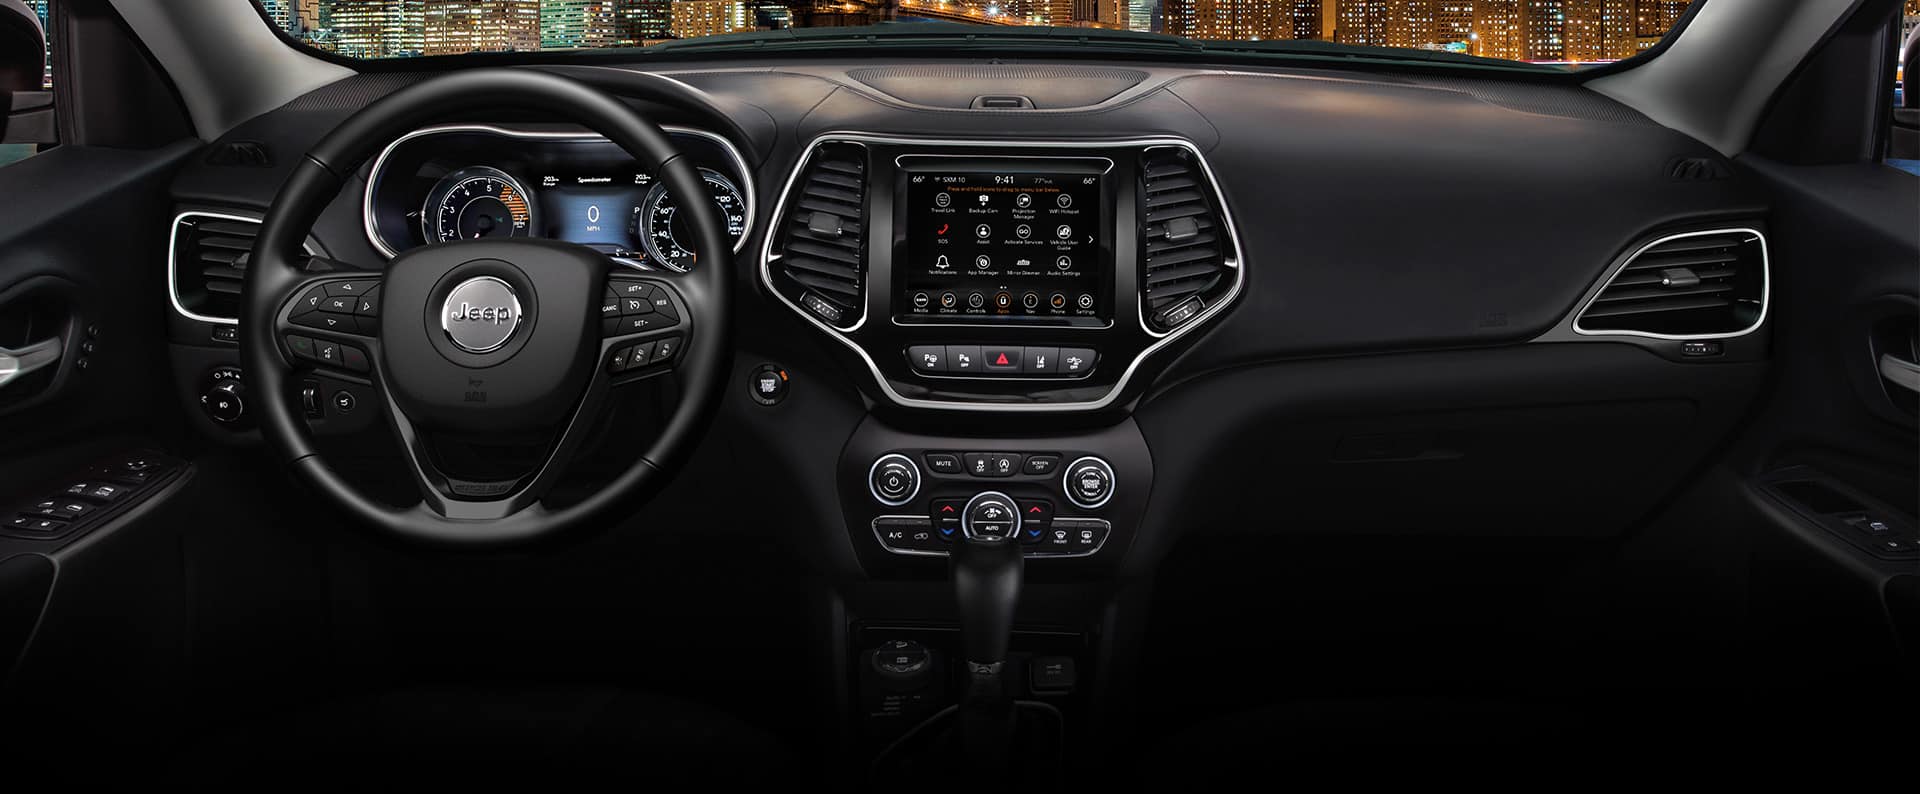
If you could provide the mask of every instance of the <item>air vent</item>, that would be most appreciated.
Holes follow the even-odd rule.
[[[200,213],[184,213],[177,218],[173,229],[170,271],[174,301],[178,309],[191,318],[211,322],[233,322],[239,313],[241,284],[248,255],[260,225],[257,221],[234,216]]]
[[[1763,235],[1749,228],[1684,234],[1661,239],[1635,253],[1577,317],[1574,330],[1590,334],[1619,333],[1660,337],[1684,338],[1734,336],[1756,329],[1764,316],[1767,287],[1767,255]]]
[[[798,185],[788,199],[789,203],[778,228],[780,233],[772,252],[777,261],[777,270],[796,295],[790,295],[804,310],[843,330],[859,323],[864,313],[863,291],[865,266],[866,186],[866,157],[864,148],[850,143],[827,143],[815,149]]]
[[[1158,146],[1142,153],[1140,203],[1143,275],[1142,310],[1150,326],[1164,332],[1192,320],[1213,303],[1224,298],[1234,282],[1231,271],[1232,243],[1202,171],[1187,148]]]
[[[1731,176],[1731,169],[1720,160],[1704,157],[1676,159],[1669,168],[1669,177],[1674,181],[1714,181],[1726,179]]]

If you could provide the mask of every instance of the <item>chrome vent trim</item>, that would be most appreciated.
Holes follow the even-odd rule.
[[[1609,272],[1574,315],[1572,330],[1578,335],[1594,337],[1619,336],[1683,341],[1737,338],[1752,333],[1764,325],[1770,310],[1770,253],[1764,232],[1750,227],[1728,227],[1666,235],[1639,248]],[[1594,316],[1622,316],[1709,308],[1729,304],[1717,296],[1737,290],[1729,280],[1738,274],[1725,266],[1738,260],[1711,251],[1751,243],[1757,243],[1759,274],[1758,306],[1752,321],[1739,329],[1701,333],[1665,333],[1631,329],[1589,328],[1582,321]],[[1692,304],[1662,310],[1610,311],[1601,304],[1694,297]],[[1671,245],[1714,237],[1743,238],[1730,245],[1685,247]],[[1661,255],[1670,259],[1643,263],[1642,258]],[[1733,295],[1724,300],[1730,302],[1755,300]],[[1623,295],[1615,290],[1636,290]],[[1678,271],[1669,277],[1665,269]]]

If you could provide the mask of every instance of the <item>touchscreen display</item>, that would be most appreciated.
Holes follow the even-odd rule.
[[[1101,233],[1101,174],[915,171],[909,176],[906,194],[906,260],[896,265],[896,283],[905,289],[895,314],[905,321],[969,320],[1104,321],[1111,317],[1106,288],[1107,254],[1097,239]]]

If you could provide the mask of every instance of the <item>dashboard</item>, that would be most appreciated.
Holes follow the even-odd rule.
[[[676,217],[676,199],[644,168],[602,136],[578,131],[489,125],[449,125],[424,128],[397,139],[383,151],[372,166],[365,195],[365,223],[369,240],[388,257],[428,243],[487,237],[535,237],[583,244],[639,269],[685,271],[695,266],[699,256],[688,243],[690,234]],[[677,146],[691,155],[738,251],[752,227],[755,206],[746,164],[735,147],[723,137],[702,130],[675,128],[667,130]]]

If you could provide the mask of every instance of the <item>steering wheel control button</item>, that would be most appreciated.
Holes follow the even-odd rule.
[[[652,354],[647,361],[648,365],[658,365],[670,362],[679,349],[680,341],[679,336],[668,336],[654,342]]]
[[[357,297],[351,296],[329,295],[321,302],[320,311],[347,314],[352,314],[357,306]]]
[[[907,356],[910,364],[915,371],[922,373],[942,373],[948,371],[947,356],[947,347],[939,345],[918,345],[907,348]]]
[[[342,365],[349,371],[360,373],[370,372],[370,363],[366,354],[355,346],[343,344],[339,346]]]
[[[1023,465],[1022,472],[1028,475],[1049,476],[1058,468],[1059,456],[1050,454],[1035,454],[1027,456]]]
[[[962,531],[965,537],[972,540],[1001,541],[1014,537],[1021,529],[1021,518],[1018,505],[1005,494],[994,491],[987,491],[976,495],[968,502],[962,512]]]
[[[350,281],[335,281],[323,285],[328,295],[335,296],[358,296],[367,294],[377,287],[379,282],[375,280],[354,280]]]
[[[357,401],[353,393],[345,390],[334,392],[332,403],[337,413],[344,414],[351,413],[357,405]]]
[[[324,286],[315,286],[306,291],[295,304],[292,314],[296,316],[320,310],[323,303],[328,297]]]
[[[341,344],[323,340],[316,340],[314,360],[324,364],[336,366],[342,366]]]
[[[927,453],[924,457],[928,469],[937,474],[957,475],[962,473],[962,464],[958,456],[950,453]]]
[[[963,457],[963,464],[967,473],[977,477],[1011,477],[1019,471],[1022,459],[1020,455],[1011,453],[966,453]]]
[[[240,421],[245,416],[244,387],[240,382],[230,380],[216,384],[201,396],[200,400],[203,411],[214,421],[224,424],[232,424]]]
[[[625,372],[629,367],[629,363],[634,352],[634,347],[626,347],[617,350],[613,353],[608,363],[608,372],[613,373]]]
[[[1067,376],[1077,376],[1086,374],[1092,371],[1098,360],[1098,354],[1095,350],[1083,348],[1061,348],[1060,353],[1060,359],[1058,373]]]
[[[1021,371],[1023,362],[1024,350],[1018,347],[984,347],[983,356],[986,371],[990,373],[1017,373]]]
[[[1088,456],[1077,459],[1067,466],[1063,478],[1063,489],[1072,503],[1084,509],[1093,509],[1103,506],[1112,497],[1115,487],[1115,475],[1110,465],[1100,458]]]
[[[876,501],[888,506],[899,506],[908,503],[918,493],[920,486],[920,472],[911,459],[897,453],[885,455],[877,459],[870,469],[869,478],[870,493]]]
[[[354,316],[350,314],[320,310],[292,316],[289,321],[295,325],[342,333],[359,333],[359,325]]]
[[[288,335],[286,339],[287,345],[296,359],[314,360],[315,352],[315,340],[307,337],[296,335]]]
[[[749,377],[749,391],[754,400],[764,406],[772,406],[784,400],[788,393],[790,381],[788,374],[784,369],[772,364],[761,364]]]
[[[441,314],[441,327],[455,346],[465,351],[478,354],[492,352],[504,346],[515,336],[522,319],[522,307],[515,289],[502,279],[491,276],[478,276],[464,281],[449,292],[443,303]]]
[[[375,285],[364,294],[358,297],[353,312],[356,316],[367,317],[378,317],[379,287]]]

